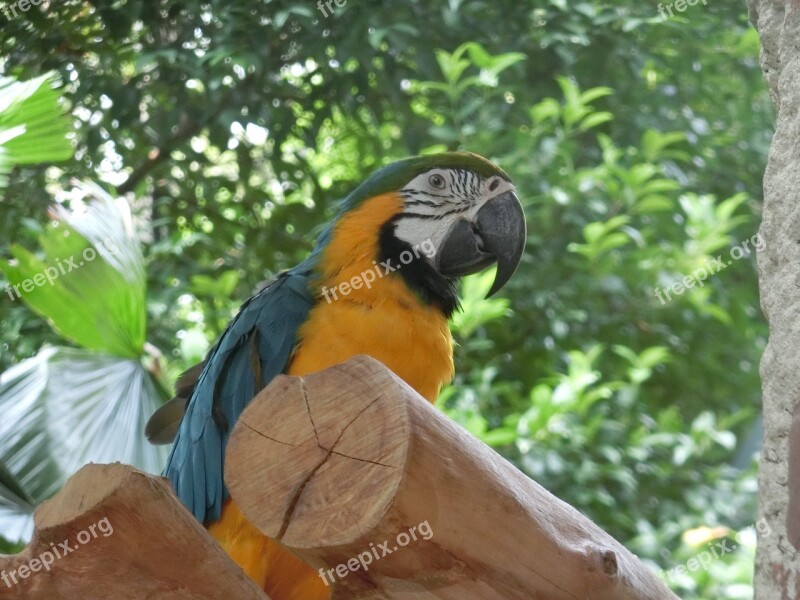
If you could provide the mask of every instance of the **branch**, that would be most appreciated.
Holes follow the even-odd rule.
[[[227,450],[226,483],[239,508],[263,532],[279,541],[324,574],[333,591],[333,598],[359,599],[441,598],[467,600],[545,598],[549,600],[664,600],[677,598],[634,555],[572,507],[559,500],[446,417],[377,361],[363,356],[305,378],[280,376],[248,405],[234,429]]]
[[[72,477],[57,495],[39,507],[35,514],[36,531],[31,542],[23,552],[15,556],[0,557],[0,598],[11,600],[55,600],[64,598],[138,600],[145,598],[168,598],[172,600],[269,600],[225,553],[175,497],[167,481],[117,463],[109,465],[87,465]]]

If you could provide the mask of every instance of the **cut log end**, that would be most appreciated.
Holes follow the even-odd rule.
[[[403,402],[397,401],[397,393],[414,393],[372,358],[363,356],[334,369],[302,378],[280,376],[248,406],[237,423],[228,446],[226,460],[226,483],[240,508],[266,534],[296,548],[334,545],[350,541],[376,524],[385,513],[400,482],[408,450],[408,423]],[[397,391],[393,394],[385,394],[387,387]]]

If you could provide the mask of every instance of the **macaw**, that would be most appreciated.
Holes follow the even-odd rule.
[[[453,343],[447,320],[458,308],[457,278],[498,265],[490,296],[508,281],[521,259],[526,239],[525,217],[510,177],[493,163],[473,153],[453,152],[405,159],[378,170],[344,199],[337,217],[321,234],[312,253],[304,262],[280,274],[246,301],[202,362],[178,379],[175,402],[156,413],[147,428],[152,439],[177,433],[165,472],[179,498],[242,569],[274,600],[321,600],[329,597],[329,588],[309,566],[250,524],[229,496],[223,481],[224,453],[230,430],[247,403],[279,373],[301,376],[333,366],[361,353],[379,360],[431,403],[454,374]]]

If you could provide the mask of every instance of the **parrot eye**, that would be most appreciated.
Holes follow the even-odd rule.
[[[432,174],[429,178],[429,183],[433,188],[438,189],[443,189],[445,186],[445,181],[443,177],[439,174]]]

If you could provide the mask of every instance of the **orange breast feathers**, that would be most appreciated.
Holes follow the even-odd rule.
[[[322,295],[299,330],[299,344],[287,371],[291,375],[306,375],[340,363],[357,354],[367,354],[379,360],[432,403],[442,387],[453,377],[452,340],[444,315],[437,308],[425,306],[396,272],[390,276],[378,262],[380,227],[402,209],[402,199],[392,192],[368,200],[340,220],[321,258],[319,288]],[[316,572],[250,524],[232,501],[228,500],[223,507],[221,519],[209,526],[209,531],[235,561],[275,600],[326,600],[331,593]]]
[[[307,374],[340,363],[357,354],[367,354],[380,361],[432,403],[442,387],[453,377],[452,339],[445,317],[438,308],[424,305],[414,292],[406,286],[400,275],[401,263],[392,262],[399,270],[389,275],[376,258],[379,254],[378,239],[380,227],[402,209],[402,199],[394,192],[369,199],[339,221],[322,256],[320,267],[322,275],[319,285],[322,295],[299,332],[300,345],[288,372],[295,375]],[[411,260],[425,260],[425,256],[421,254]]]

